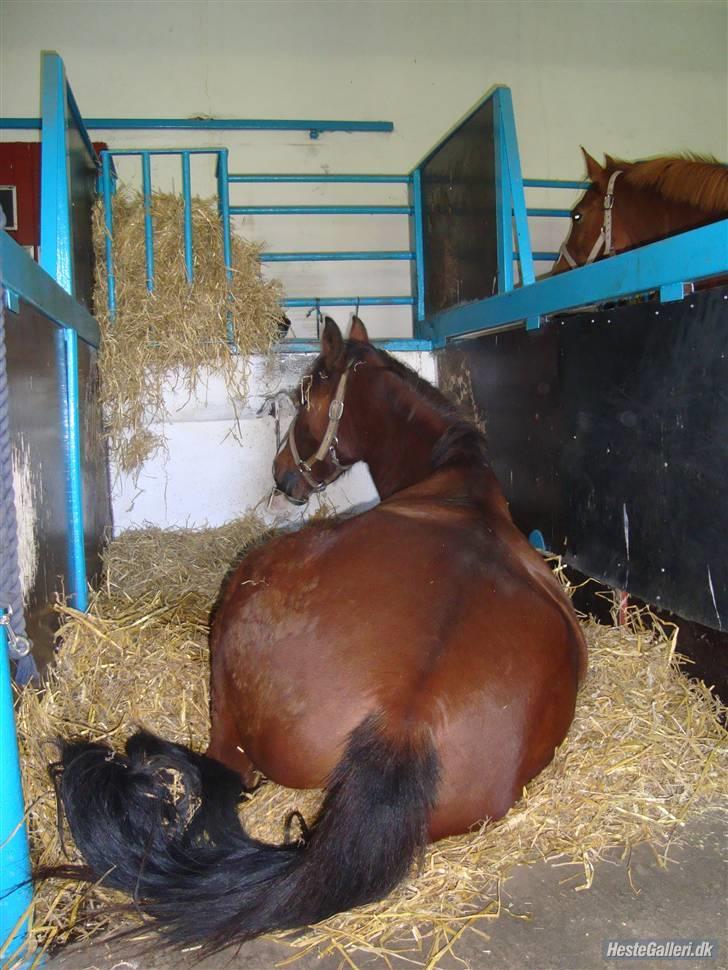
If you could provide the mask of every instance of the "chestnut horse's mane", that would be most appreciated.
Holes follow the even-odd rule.
[[[728,167],[711,157],[686,154],[679,156],[659,157],[643,161],[629,162],[608,158],[607,172],[622,168],[624,180],[635,188],[642,188],[657,192],[667,201],[691,205],[707,213],[728,214]]]

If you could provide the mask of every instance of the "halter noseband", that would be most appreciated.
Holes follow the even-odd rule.
[[[612,212],[614,204],[614,185],[622,170],[616,170],[611,174],[603,200],[603,223],[599,234],[586,260],[586,264],[590,264],[595,261],[604,246],[604,257],[609,257],[615,254],[612,237]],[[580,265],[572,258],[565,240],[560,249],[560,253],[572,269]]]
[[[294,432],[298,411],[294,417],[288,430],[287,439],[293,460],[297,469],[310,488],[316,492],[322,491],[342,472],[352,466],[341,462],[336,452],[338,428],[344,412],[344,398],[348,377],[352,365],[351,361],[340,378],[334,398],[330,401],[328,415],[329,421],[321,443],[315,453],[305,460],[301,458],[296,445]],[[319,482],[313,476],[311,466],[317,462],[322,461],[325,457],[329,458],[335,467],[335,471],[329,478]]]

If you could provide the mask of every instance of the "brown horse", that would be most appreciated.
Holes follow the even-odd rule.
[[[711,160],[694,157],[661,157],[645,161],[627,162],[616,160],[607,155],[604,168],[582,148],[591,184],[572,211],[570,229],[552,273],[556,274],[626,250],[728,217],[728,167]]]
[[[348,342],[327,318],[320,356],[301,386],[301,406],[273,466],[277,487],[294,501],[303,502],[360,459],[368,464],[382,500],[374,509],[352,517],[317,522],[275,538],[248,555],[227,581],[211,627],[211,741],[206,757],[140,732],[129,740],[126,757],[89,742],[64,742],[58,783],[73,835],[94,876],[132,893],[173,940],[222,947],[272,929],[305,925],[387,894],[407,873],[427,841],[466,831],[482,819],[503,817],[529,782],[549,761],[568,731],[586,659],[585,641],[570,604],[544,561],[513,524],[502,491],[485,457],[483,435],[456,415],[439,391],[369,342],[363,324],[355,319]],[[327,789],[317,820],[301,841],[274,846],[254,841],[241,828],[236,811],[241,785],[254,768],[284,786]],[[170,770],[184,797],[170,795]]]

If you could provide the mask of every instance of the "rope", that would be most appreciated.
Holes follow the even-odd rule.
[[[38,670],[30,650],[32,645],[26,634],[18,556],[18,545],[16,511],[13,483],[9,415],[9,394],[5,337],[5,300],[0,288],[0,547],[3,551],[0,557],[0,621],[6,630],[9,656],[15,663],[15,680],[20,686],[39,680]],[[4,229],[5,221],[4,215],[0,209],[0,230]]]

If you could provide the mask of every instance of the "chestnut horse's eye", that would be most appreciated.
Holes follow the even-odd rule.
[[[582,219],[582,214],[579,212],[576,212],[572,213],[572,218],[573,222],[578,222]]]
[[[327,381],[329,379],[329,375],[324,371],[322,370],[318,372],[318,374],[319,378],[323,381]]]

